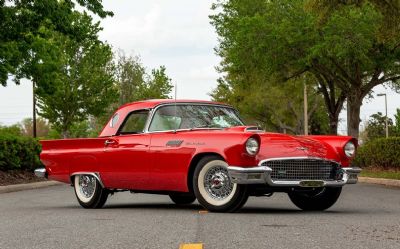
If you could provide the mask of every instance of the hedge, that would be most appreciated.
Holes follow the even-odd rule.
[[[13,135],[0,135],[0,170],[4,171],[17,169],[24,170],[32,170],[42,165],[39,159],[39,155],[41,150],[41,145],[37,140],[32,138]]]
[[[400,137],[390,137],[388,138],[381,138],[373,140],[359,147],[356,157],[354,160],[354,165],[361,167],[375,167],[385,169],[395,169],[400,170]]]

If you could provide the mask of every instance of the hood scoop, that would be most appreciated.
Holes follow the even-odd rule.
[[[266,131],[261,128],[262,127],[255,126],[238,126],[229,128],[228,127],[229,131],[246,132],[253,132],[255,133],[264,132]]]
[[[256,126],[247,126],[244,131],[247,132],[264,132],[266,131],[261,128],[262,127]]]

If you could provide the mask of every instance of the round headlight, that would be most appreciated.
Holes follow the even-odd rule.
[[[356,148],[353,142],[352,143],[351,141],[347,143],[344,148],[344,153],[345,151],[346,156],[351,158],[352,157],[355,155]]]
[[[259,145],[258,141],[254,138],[249,138],[246,142],[245,147],[246,145],[246,150],[248,154],[253,156],[256,155],[259,149]]]

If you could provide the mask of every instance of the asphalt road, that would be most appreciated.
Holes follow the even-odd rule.
[[[99,210],[85,210],[78,205],[71,187],[62,185],[41,189],[10,193],[0,195],[0,248],[141,248],[178,248],[183,243],[203,243],[204,249],[219,248],[275,248],[310,248],[400,248],[400,189],[388,188],[375,185],[359,184],[345,187],[337,204],[327,211],[306,213],[299,210],[291,203],[285,194],[276,194],[272,197],[251,197],[240,213],[228,214],[204,213],[198,204],[182,207],[174,206],[167,196],[120,193],[111,197],[104,208]]]

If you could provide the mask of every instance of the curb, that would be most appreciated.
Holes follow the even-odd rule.
[[[39,182],[23,184],[8,185],[4,186],[0,186],[0,194],[26,190],[43,188],[56,185],[62,184],[61,182],[51,181],[42,181],[44,182]]]
[[[375,184],[388,186],[395,187],[400,187],[400,180],[390,179],[379,178],[363,177],[359,177],[359,182],[364,183]]]

